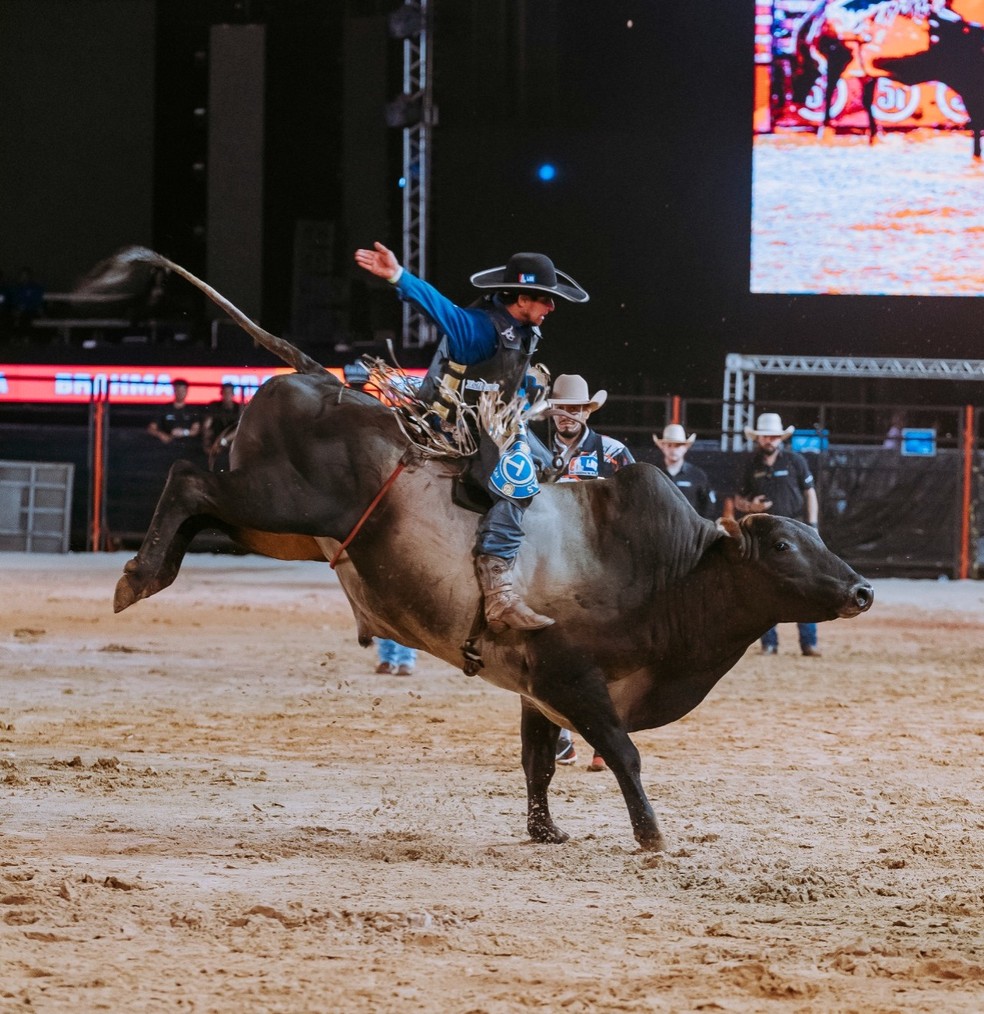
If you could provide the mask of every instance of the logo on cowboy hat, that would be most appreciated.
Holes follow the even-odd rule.
[[[791,425],[783,429],[780,415],[776,413],[763,413],[758,416],[756,427],[745,426],[744,431],[745,439],[752,440],[760,436],[776,436],[784,440],[794,433],[795,427]]]
[[[676,423],[671,423],[664,428],[662,438],[652,433],[652,439],[657,446],[672,445],[692,445],[696,438],[696,433],[692,434],[688,437],[683,426]]]
[[[594,412],[602,406],[608,398],[606,390],[598,390],[593,397],[589,395],[589,388],[584,378],[578,375],[559,375],[554,382],[549,400],[549,404],[553,407],[563,408],[567,406],[587,406],[589,412]]]
[[[469,279],[476,288],[502,290],[530,290],[548,293],[576,303],[583,303],[589,301],[589,295],[579,284],[568,275],[556,269],[551,259],[543,254],[526,252],[513,254],[506,265],[475,273]]]

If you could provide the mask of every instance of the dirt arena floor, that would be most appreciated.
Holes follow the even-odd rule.
[[[984,794],[982,787],[984,583],[876,580],[877,602],[868,616],[821,626],[822,659],[800,658],[793,627],[783,627],[778,657],[750,652],[695,713],[670,727],[637,735],[648,790],[672,847],[665,855],[638,852],[612,774],[587,772],[582,742],[577,766],[557,770],[553,814],[573,839],[564,846],[531,845],[526,838],[516,698],[426,657],[412,678],[374,675],[375,652],[358,648],[348,608],[328,566],[197,554],[188,559],[174,587],[114,617],[112,591],[127,555],[0,556],[0,781],[0,1011],[393,1012],[631,1011],[978,1012],[984,1009]]]
[[[872,146],[865,135],[828,133],[821,139],[813,132],[756,136],[753,155],[752,292],[979,296],[984,285],[978,242],[984,229],[984,204],[981,200],[984,166],[973,160],[970,132],[922,130],[883,133]]]

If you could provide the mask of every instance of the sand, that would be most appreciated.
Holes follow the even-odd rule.
[[[354,621],[329,567],[244,557],[192,555],[172,588],[114,617],[111,592],[128,554],[0,555],[0,1011],[408,1012],[615,1011],[979,1011],[984,1009],[984,793],[981,786],[984,583],[876,580],[876,604],[867,616],[820,626],[822,659],[800,657],[793,626],[780,628],[780,655],[749,653],[693,714],[667,728],[638,734],[646,787],[671,846],[665,855],[638,851],[613,776],[586,771],[589,749],[554,778],[553,814],[573,840],[562,846],[532,845],[525,836],[525,795],[519,759],[519,699],[425,656],[412,678],[374,675],[375,654],[356,645]]]

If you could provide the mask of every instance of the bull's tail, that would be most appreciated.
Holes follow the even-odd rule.
[[[325,367],[286,340],[270,333],[257,324],[219,292],[184,268],[160,254],[146,248],[135,246],[123,249],[112,258],[112,262],[124,271],[128,265],[143,263],[173,271],[199,289],[234,320],[263,347],[300,373],[305,374],[325,374]]]

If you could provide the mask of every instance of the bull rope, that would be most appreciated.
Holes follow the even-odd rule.
[[[333,557],[329,562],[330,567],[334,570],[341,556],[356,536],[366,521],[405,467],[405,462],[401,459],[392,473],[358,520]]]
[[[404,436],[419,456],[426,458],[463,458],[472,456],[478,450],[474,432],[485,430],[502,451],[511,446],[527,420],[538,415],[564,414],[561,409],[549,410],[545,393],[550,374],[541,366],[532,368],[542,382],[531,405],[518,397],[506,404],[493,392],[482,392],[476,406],[466,404],[460,393],[442,384],[442,393],[456,406],[455,423],[450,429],[435,430],[432,421],[433,409],[416,398],[418,382],[398,367],[392,367],[375,357],[363,356],[360,361],[370,377],[365,387],[375,390],[394,415]],[[402,458],[329,562],[332,569],[405,467],[406,460]],[[339,399],[345,389],[339,390]]]

